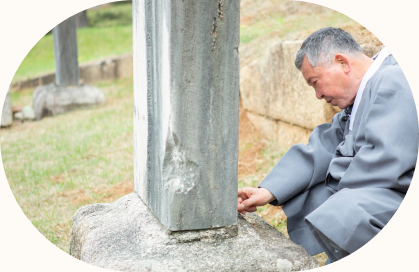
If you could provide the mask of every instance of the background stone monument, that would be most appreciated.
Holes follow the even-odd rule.
[[[237,50],[239,43],[239,0],[187,0],[181,1],[159,0],[135,0],[133,4],[134,66],[134,166],[135,192],[123,197],[114,203],[88,205],[79,209],[73,217],[71,255],[81,260],[101,267],[123,271],[292,271],[311,269],[318,266],[317,261],[254,213],[243,216],[237,214],[238,117],[239,95],[239,59]]]
[[[52,83],[47,85],[37,87],[34,91],[33,96],[33,107],[36,119],[41,119],[46,116],[54,115],[80,108],[89,107],[93,105],[101,104],[105,102],[105,98],[103,94],[97,87],[88,85],[79,85],[79,73],[77,47],[77,30],[76,16],[72,16],[58,25],[53,30],[54,53],[56,70],[55,80],[56,78],[56,84]]]
[[[76,17],[72,16],[55,27],[54,27],[52,31],[53,35],[54,49],[54,53],[56,73],[56,84],[59,86],[79,86],[79,70],[78,63],[77,40],[77,28]]]

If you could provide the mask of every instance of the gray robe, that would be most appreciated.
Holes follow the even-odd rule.
[[[282,205],[288,220],[288,231],[291,239],[305,248],[307,252],[313,255],[323,252],[327,253],[331,262],[335,261],[355,251],[372,239],[386,224],[394,214],[405,196],[412,178],[417,158],[418,148],[418,118],[412,93],[404,75],[394,58],[390,55],[384,61],[378,70],[369,80],[364,90],[355,118],[352,131],[349,130],[349,121],[341,121],[344,111],[334,115],[332,124],[326,123],[315,128],[311,134],[307,145],[299,144],[292,147],[276,165],[259,186],[268,189],[276,198],[271,205]]]

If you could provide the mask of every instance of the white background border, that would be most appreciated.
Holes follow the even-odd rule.
[[[19,65],[29,51],[43,35],[64,19],[82,10],[108,2],[104,0],[76,0],[68,1],[46,0],[23,0],[19,1],[6,1],[2,3],[2,15],[0,19],[1,34],[0,53],[0,105],[2,105],[9,85]],[[1,220],[0,227],[1,255],[0,271],[109,271],[79,261],[54,246],[31,224],[18,205],[8,185],[3,167],[0,167],[0,198]],[[415,1],[405,0],[392,1],[364,0],[339,1],[335,0],[315,0],[310,2],[329,7],[350,17],[364,26],[378,37],[388,48],[398,61],[408,80],[415,97],[415,101],[419,101],[419,83],[417,79],[417,65],[419,58],[417,51],[418,41],[418,5]],[[416,267],[419,241],[419,231],[416,230],[419,225],[419,218],[417,209],[419,201],[418,175],[415,174],[414,180],[398,212],[380,234],[364,247],[348,257],[336,263],[311,271],[412,271]]]

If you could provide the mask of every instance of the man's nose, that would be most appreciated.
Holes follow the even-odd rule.
[[[316,97],[318,99],[323,99],[324,96],[319,92],[317,91],[315,91]]]

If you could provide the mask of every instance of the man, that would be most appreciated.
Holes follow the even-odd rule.
[[[314,255],[325,251],[328,256],[328,263],[338,260],[357,250],[375,236],[393,216],[403,199],[411,182],[418,153],[418,120],[413,97],[408,84],[398,64],[385,48],[372,59],[368,58],[350,34],[340,29],[330,28],[323,28],[310,35],[304,42],[296,57],[295,64],[309,85],[313,87],[317,98],[338,107],[343,110],[334,116],[332,124],[322,124],[315,128],[311,134],[307,145],[299,144],[292,147],[277,164],[257,188],[248,188],[238,189],[238,211],[242,213],[256,211],[256,207],[269,203],[273,205],[282,205],[288,220],[288,232],[291,239],[304,247],[309,254]]]

